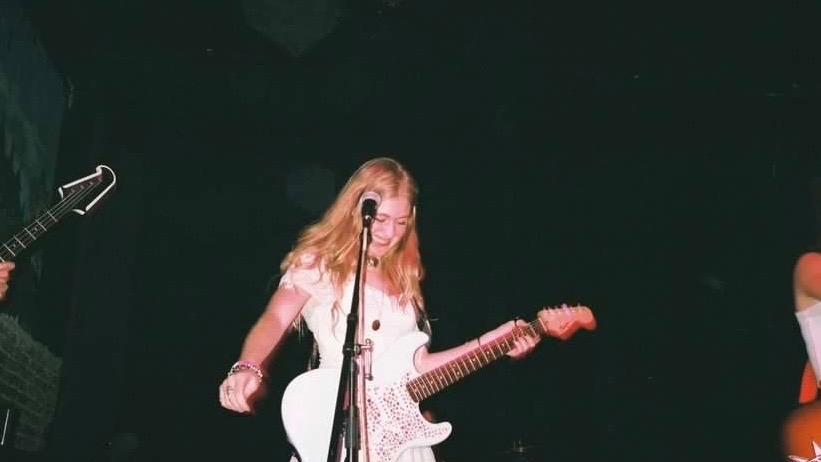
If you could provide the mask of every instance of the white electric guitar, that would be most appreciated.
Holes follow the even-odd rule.
[[[515,347],[514,339],[525,336],[552,336],[565,340],[580,328],[591,330],[597,325],[595,319],[588,307],[564,305],[540,310],[537,317],[526,326],[518,326],[510,332],[422,375],[416,371],[413,361],[416,350],[428,342],[428,336],[422,332],[414,332],[400,339],[372,362],[373,380],[366,381],[365,397],[366,405],[364,410],[367,422],[367,458],[360,458],[365,462],[394,462],[406,448],[435,445],[443,441],[450,435],[452,428],[448,422],[430,423],[420,413],[418,403],[505,355]],[[320,368],[299,375],[288,384],[283,395],[281,409],[284,426],[288,438],[303,462],[327,462],[338,386],[341,371],[337,368]]]

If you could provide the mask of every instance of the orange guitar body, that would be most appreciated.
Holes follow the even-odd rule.
[[[791,462],[821,462],[821,400],[818,400],[818,385],[814,374],[808,362],[803,374],[799,396],[800,406],[788,416],[783,427],[782,439],[784,460]]]
[[[818,381],[809,362],[808,362],[805,367],[802,377],[799,395],[799,404],[805,404],[816,400],[818,396]]]

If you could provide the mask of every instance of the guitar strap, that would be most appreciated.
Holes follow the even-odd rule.
[[[425,345],[429,347],[432,339],[432,329],[430,319],[425,311],[425,313],[422,313],[418,322],[417,325],[420,331],[424,332],[428,337],[428,343]]]
[[[425,312],[419,318],[417,325],[418,329],[423,332],[428,336],[428,345],[429,347],[432,337],[432,331],[430,319]],[[310,371],[318,367],[319,359],[319,354],[318,345],[316,340],[314,337],[312,344],[312,350],[306,366],[306,371]]]
[[[312,350],[306,367],[306,371],[310,371],[314,369],[318,366],[319,357],[318,344],[314,337],[312,344]]]

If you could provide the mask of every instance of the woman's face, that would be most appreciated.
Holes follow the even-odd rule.
[[[374,220],[371,226],[371,233],[372,239],[369,248],[369,254],[378,258],[382,257],[385,253],[399,242],[406,232],[410,218],[411,212],[411,206],[409,201],[404,195],[392,198],[384,199],[379,206]]]

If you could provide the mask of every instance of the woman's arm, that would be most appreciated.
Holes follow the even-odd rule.
[[[439,352],[432,353],[428,351],[427,347],[423,347],[418,350],[414,358],[414,363],[418,372],[425,373],[459,357],[511,331],[515,325],[523,326],[527,324],[523,321],[510,321],[505,323],[493,330],[485,333],[478,337],[458,346]],[[536,338],[525,336],[515,339],[516,345],[507,355],[515,359],[519,359],[525,356],[533,350],[540,340],[540,337]]]
[[[281,286],[275,292],[269,301],[264,312],[251,329],[244,342],[240,355],[240,360],[253,362],[260,365],[266,365],[273,356],[273,353],[295,321],[301,310],[311,296],[296,286],[289,287]]]
[[[262,370],[272,357],[274,352],[310,297],[308,293],[294,285],[279,287],[272,296],[263,313],[247,335],[240,354],[240,368],[232,370],[219,387],[219,398],[222,406],[233,411],[244,413],[252,412],[253,402],[265,391],[262,387]]]

